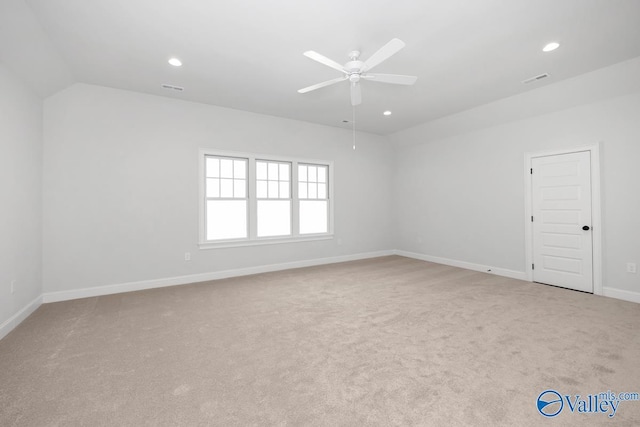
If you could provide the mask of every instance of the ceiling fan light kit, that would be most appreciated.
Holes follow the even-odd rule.
[[[405,46],[405,42],[395,38],[381,48],[365,61],[359,60],[360,54],[359,50],[350,52],[349,57],[350,61],[342,65],[314,51],[308,51],[303,54],[313,60],[323,64],[343,73],[343,76],[300,89],[298,93],[305,93],[338,83],[349,79],[350,87],[351,103],[353,107],[362,103],[361,80],[368,80],[373,82],[404,85],[413,85],[418,77],[413,76],[390,74],[373,74],[369,73],[370,70],[395,54]]]

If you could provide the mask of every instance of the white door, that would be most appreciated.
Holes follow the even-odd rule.
[[[532,175],[533,251],[533,281],[593,293],[593,262],[592,258],[591,161],[589,151],[531,158]]]

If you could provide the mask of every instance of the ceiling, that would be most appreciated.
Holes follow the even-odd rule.
[[[419,77],[415,86],[397,86],[366,81],[362,83],[363,103],[356,108],[356,127],[360,130],[384,135],[635,57],[640,56],[640,0],[348,0],[249,0],[227,1],[180,0],[3,0],[15,4],[3,22],[14,22],[16,36],[0,45],[0,60],[29,78],[44,97],[74,81],[129,90],[340,127],[350,127],[352,111],[346,82],[301,95],[297,89],[340,76],[339,72],[302,56],[305,51],[314,50],[342,64],[348,61],[347,53],[357,48],[365,59],[394,37],[402,39],[407,47],[376,68],[374,72],[415,75]],[[525,86],[523,79],[549,72],[550,77]],[[540,49],[551,40],[562,44],[556,51],[545,53]],[[167,65],[168,58],[179,57],[184,65],[178,68]],[[162,83],[185,87],[182,93],[161,88]],[[394,112],[389,117],[382,116],[384,109]]]

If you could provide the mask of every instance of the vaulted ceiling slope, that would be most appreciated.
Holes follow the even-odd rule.
[[[360,50],[364,60],[395,36],[407,44],[403,50],[376,68],[376,72],[419,76],[415,86],[384,85],[368,81],[362,83],[362,104],[356,108],[357,129],[384,135],[640,56],[640,1],[636,0],[356,0],[283,0],[276,2],[260,0],[223,1],[179,0],[98,0],[3,0],[0,9],[0,60],[15,71],[41,96],[48,96],[76,81],[210,104],[339,127],[349,127],[352,114],[347,83],[342,83],[300,95],[297,89],[341,75],[337,71],[305,58],[302,53],[312,49],[338,62],[347,63],[349,51]],[[561,47],[553,52],[543,53],[542,46],[551,41],[559,41]],[[525,85],[521,81],[546,72],[550,77]],[[172,67],[166,62],[171,57],[181,58],[183,67]],[[162,84],[184,87],[184,91],[162,89]],[[381,114],[386,109],[394,113],[388,117]]]

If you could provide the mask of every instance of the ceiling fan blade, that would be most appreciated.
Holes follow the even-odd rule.
[[[346,73],[342,65],[314,51],[308,51],[304,52],[304,56],[335,69],[344,73]]]
[[[418,77],[414,76],[402,75],[388,74],[367,74],[365,75],[361,75],[362,78],[371,81],[376,82],[396,84],[405,85],[411,85],[415,83]]]
[[[396,38],[394,38],[372,55],[369,59],[365,61],[363,67],[363,71],[369,70],[387,59],[399,51],[405,46],[404,42]]]
[[[351,102],[352,106],[355,106],[361,104],[362,100],[361,93],[361,88],[359,83],[355,82],[356,83],[351,83]]]
[[[303,88],[298,90],[298,93],[305,93],[324,87],[337,83],[338,83],[347,79],[348,79],[348,76],[344,76],[342,77],[336,78],[310,86]]]

